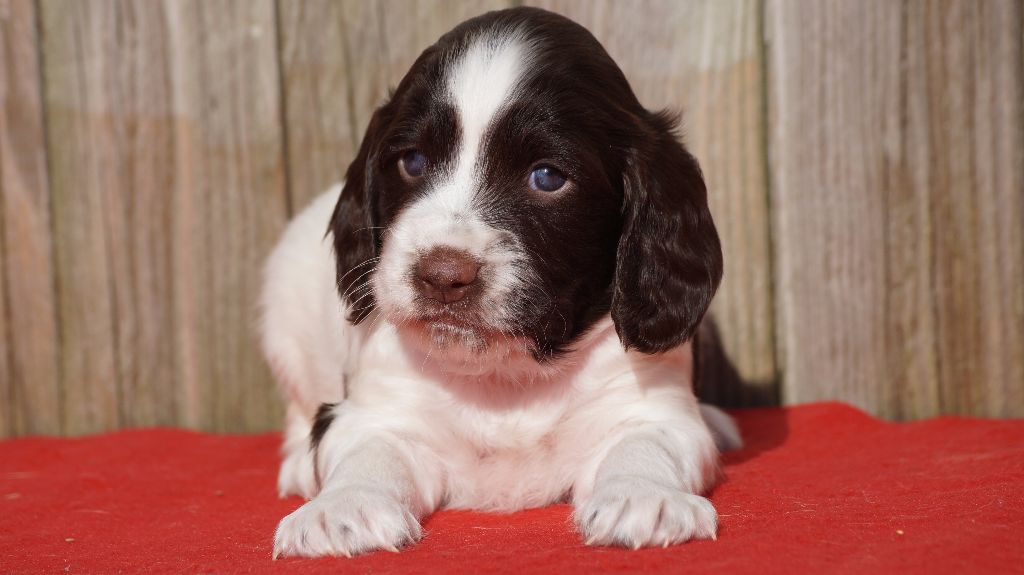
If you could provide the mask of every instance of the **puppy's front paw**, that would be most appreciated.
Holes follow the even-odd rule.
[[[284,556],[313,557],[331,555],[348,557],[377,550],[397,551],[400,547],[418,540],[423,534],[418,521],[406,507],[391,496],[371,489],[358,488],[322,493],[280,521],[275,536],[273,557]]]
[[[715,539],[717,527],[717,514],[709,500],[703,497],[638,479],[617,479],[598,486],[593,495],[574,510],[574,519],[587,545],[613,545],[634,548],[677,544],[693,539]]]

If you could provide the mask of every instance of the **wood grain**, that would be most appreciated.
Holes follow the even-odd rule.
[[[511,6],[510,0],[434,0],[390,2],[367,2],[363,0],[316,0],[304,2],[279,1],[282,77],[286,111],[289,184],[293,207],[298,210],[332,183],[342,180],[349,163],[354,156],[373,111],[385,101],[389,89],[397,85],[418,55],[444,33],[464,20],[491,10]]]
[[[13,421],[13,402],[12,375],[9,358],[13,345],[7,319],[6,272],[6,256],[0,249],[0,305],[0,328],[0,437],[14,436]],[[2,189],[0,189],[0,235],[4,232],[3,217]]]
[[[42,3],[49,139],[52,162],[57,273],[60,290],[63,410],[68,434],[86,433],[126,426],[169,425],[178,422],[175,387],[177,375],[173,337],[171,248],[172,184],[174,179],[173,114],[167,63],[166,21],[159,3],[105,1],[82,3],[47,1]]]
[[[0,310],[2,329],[2,392],[8,432],[14,434],[58,434],[61,430],[59,405],[57,328],[49,210],[50,206],[42,107],[36,8],[29,0],[0,0],[0,283]]]
[[[373,112],[423,49],[468,16],[519,3],[513,0],[367,2],[360,0],[89,0],[0,0],[0,435],[95,432],[124,426],[181,425],[224,431],[262,430],[279,426],[280,402],[254,341],[261,264],[289,216],[345,172]],[[626,74],[645,106],[683,110],[683,138],[701,161],[726,255],[726,276],[713,308],[722,345],[742,377],[704,391],[705,397],[726,404],[768,404],[778,400],[778,374],[786,403],[838,398],[890,418],[918,418],[946,412],[1020,417],[1024,412],[1024,5],[1015,0],[800,1],[788,0],[667,1],[548,0],[537,4],[570,16],[592,30]]]
[[[784,395],[787,403],[839,398],[886,417],[913,418],[939,413],[1024,414],[1024,270],[1021,81],[1021,4],[1013,2],[769,2],[767,23],[770,59],[771,167],[778,277],[779,339],[785,350]]]
[[[700,161],[708,187],[711,207],[723,244],[726,265],[723,282],[712,308],[726,353],[743,380],[722,380],[703,389],[707,398],[721,404],[771,404],[777,402],[771,259],[765,150],[764,89],[760,2],[749,0],[713,2],[672,0],[641,2],[554,0],[535,4],[568,16],[590,29],[624,71],[642,103],[650,109],[667,108],[683,112],[681,130],[685,142]]]
[[[55,211],[56,257],[61,300],[62,384],[68,433],[82,433],[121,426],[181,423],[213,429],[266,429],[274,425],[279,411],[276,393],[254,345],[255,306],[261,260],[286,219],[274,15],[272,2],[106,2],[70,3],[43,1],[47,90]]]
[[[195,1],[165,3],[169,25],[169,41],[173,56],[170,72],[175,106],[175,174],[173,220],[174,248],[175,328],[180,373],[178,381],[185,423],[207,429],[241,431],[277,428],[282,411],[275,387],[256,345],[257,302],[263,261],[286,222],[287,206],[274,4],[270,1]]]
[[[1010,0],[983,2],[910,2],[908,21],[920,19],[921,27],[910,27],[911,61],[908,92],[916,96],[907,106],[927,111],[927,117],[911,123],[929,150],[927,175],[913,181],[915,194],[930,199],[934,249],[934,295],[936,303],[940,413],[973,413],[997,416],[1024,416],[1024,150],[1024,4]],[[921,66],[915,65],[913,53],[919,50]]]
[[[116,66],[115,48],[110,47],[113,25],[101,30],[100,23],[113,20],[113,3],[73,3],[49,1],[40,3],[44,52],[48,149],[50,165],[54,245],[61,350],[60,359],[61,409],[65,433],[78,434],[120,427],[120,377],[117,348],[119,342],[114,275],[121,246],[111,240],[123,231],[124,222],[110,206],[119,202],[116,164],[132,160],[122,155],[116,144],[117,127],[109,111],[114,108],[104,83],[107,68]]]
[[[281,91],[285,106],[288,180],[293,212],[298,210],[329,185],[342,179],[348,163],[354,156],[359,136],[352,115],[350,96],[351,85],[348,76],[354,66],[348,61],[345,38],[351,11],[344,10],[341,2],[330,0],[296,1],[278,1],[278,23],[282,82]],[[355,11],[360,15],[372,10],[372,4],[365,3],[370,8],[355,6]]]

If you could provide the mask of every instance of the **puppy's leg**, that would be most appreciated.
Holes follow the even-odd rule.
[[[297,403],[291,402],[287,409],[285,420],[284,440],[281,449],[283,458],[278,477],[278,489],[280,498],[296,495],[309,499],[316,494],[316,479],[314,475],[313,453],[310,441],[312,422]]]
[[[418,540],[423,535],[419,520],[435,510],[440,501],[442,489],[442,473],[439,461],[424,447],[371,424],[337,425],[346,419],[342,414],[320,441],[316,456],[321,488],[317,496],[281,521],[275,534],[274,556],[300,556],[309,557],[329,555],[350,556],[377,550],[397,551],[400,547]]]
[[[736,422],[727,414],[717,407],[707,404],[700,404],[700,413],[702,418],[711,432],[718,450],[722,452],[743,448],[742,436]]]
[[[717,453],[710,433],[697,413],[690,420],[646,424],[638,426],[615,439],[607,449],[592,478],[582,478],[580,493],[574,495],[575,510],[574,519],[588,545],[616,545],[634,548],[657,545],[666,546],[697,538],[714,538],[717,530],[717,515],[710,501],[699,494],[712,483],[717,473]]]

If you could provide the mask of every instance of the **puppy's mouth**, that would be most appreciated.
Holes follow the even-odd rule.
[[[425,336],[435,347],[446,348],[455,346],[472,348],[478,350],[488,347],[490,341],[497,336],[495,329],[480,318],[468,305],[434,305],[436,301],[419,306],[419,313],[406,324]]]
[[[480,334],[479,327],[471,324],[454,323],[444,319],[427,320],[424,327],[432,336],[445,339],[450,338],[471,338],[478,339]]]
[[[420,327],[428,331],[444,334],[458,335],[462,334],[467,335],[471,334],[482,335],[488,330],[485,324],[469,314],[445,310],[433,310],[420,314],[416,321]]]

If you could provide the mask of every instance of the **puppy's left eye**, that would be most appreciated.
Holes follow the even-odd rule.
[[[428,162],[426,156],[421,152],[417,150],[411,150],[404,153],[399,160],[399,166],[402,173],[407,179],[416,179],[422,176],[426,169]]]
[[[535,190],[545,192],[554,192],[562,188],[565,184],[567,180],[566,176],[561,172],[555,168],[548,166],[540,166],[533,170],[530,175],[529,180],[530,187]]]

